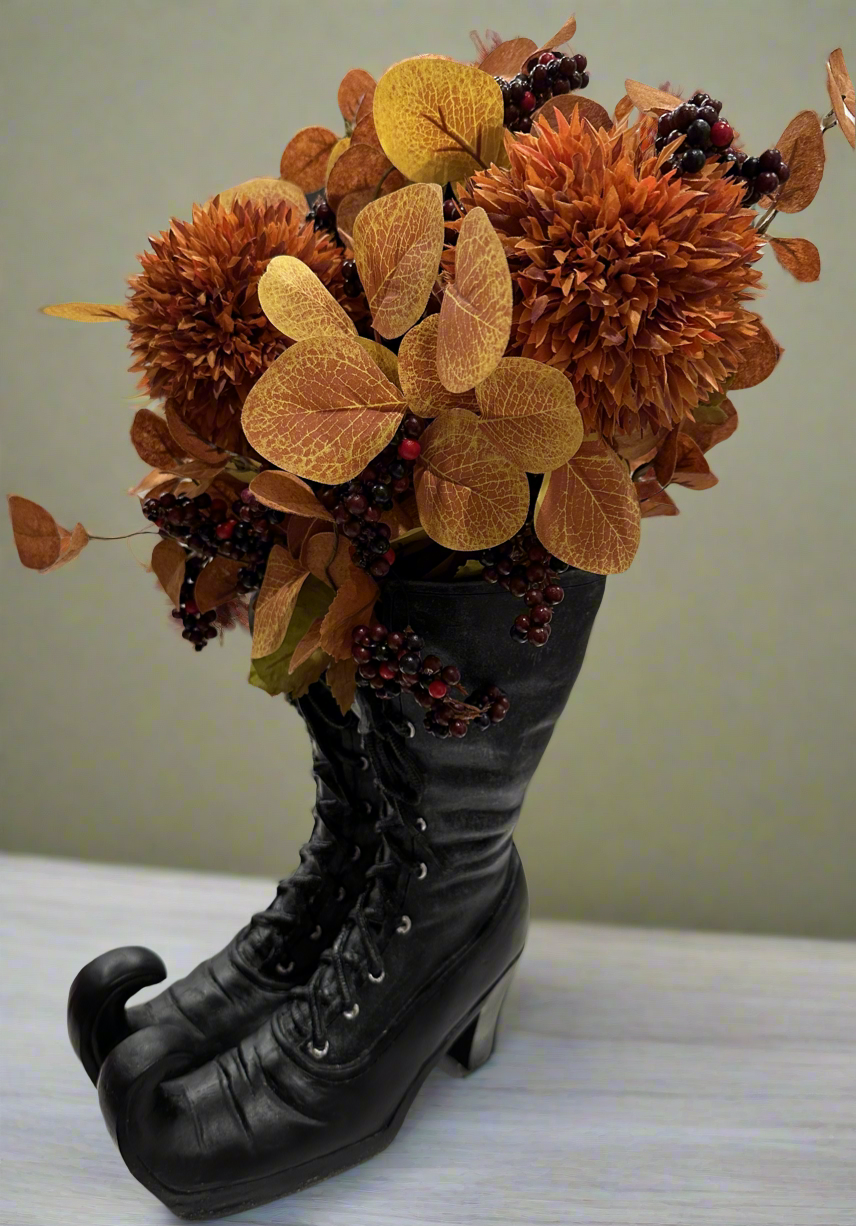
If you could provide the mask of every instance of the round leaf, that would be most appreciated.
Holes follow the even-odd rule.
[[[514,77],[522,67],[527,59],[537,50],[536,44],[529,38],[518,37],[502,43],[489,52],[478,64],[479,69],[494,76],[504,77],[509,79]]]
[[[430,537],[448,549],[471,550],[488,548],[507,540],[519,530],[526,518],[529,504],[529,485],[524,473],[491,446],[474,426],[472,416],[462,413],[446,413],[435,421],[421,437],[422,451],[415,467],[414,482],[421,523]]]
[[[336,161],[331,170],[326,189],[327,199],[334,212],[346,197],[356,192],[369,189],[379,196],[404,186],[404,180],[393,168],[392,164],[382,149],[370,144],[357,144],[352,142]]]
[[[331,484],[353,479],[392,439],[406,407],[400,392],[389,382],[355,338],[328,336],[298,342],[281,354],[252,388],[243,407],[242,422],[245,435],[252,446],[274,465],[308,479]]]
[[[778,142],[778,148],[789,167],[790,177],[774,199],[779,212],[794,213],[804,210],[811,202],[819,189],[825,165],[825,152],[822,132],[818,115],[813,110],[806,110],[799,113],[788,125]]]
[[[250,485],[250,492],[264,505],[291,514],[312,519],[317,518],[333,521],[332,513],[322,506],[312,490],[305,482],[290,473],[274,470],[266,470],[254,478]]]
[[[258,284],[259,301],[269,321],[283,334],[296,341],[322,336],[354,336],[357,330],[351,319],[311,269],[300,259],[290,256],[277,256],[270,261]]]
[[[759,317],[755,316],[757,333],[741,351],[742,362],[729,384],[729,391],[741,390],[758,385],[771,375],[781,357],[783,351]]]
[[[370,114],[376,85],[374,78],[364,69],[351,69],[345,75],[340,84],[338,91],[338,105],[343,118],[349,124],[354,124],[366,114]]]
[[[478,429],[498,451],[524,471],[535,473],[547,472],[559,467],[576,453],[583,439],[583,426],[571,383],[559,369],[528,358],[503,358],[496,370],[475,388],[481,415]]]
[[[449,391],[462,392],[473,388],[494,370],[508,347],[512,318],[512,283],[503,247],[484,209],[476,208],[466,214],[461,225],[455,255],[455,281],[445,290],[439,318],[437,368],[440,380]]]
[[[813,282],[819,279],[821,270],[820,255],[815,245],[808,240],[797,238],[783,238],[769,237],[770,244],[780,265],[800,282]]]
[[[247,201],[264,206],[278,205],[285,201],[298,211],[302,219],[308,211],[308,204],[304,192],[297,184],[283,179],[269,178],[254,178],[219,193],[220,203],[227,208],[237,201]]]
[[[601,438],[585,439],[576,455],[566,464],[545,477],[536,505],[535,529],[539,539],[555,556],[573,566],[599,574],[620,573],[629,567],[637,550],[640,538],[640,508],[633,482],[624,463]]]
[[[568,120],[573,110],[578,109],[580,116],[588,121],[594,129],[609,129],[612,125],[612,121],[607,111],[595,101],[575,93],[569,93],[551,98],[532,114],[532,120],[548,124],[555,130],[557,126],[555,116],[558,111]]]
[[[642,112],[651,112],[657,114],[662,114],[672,110],[681,104],[681,99],[664,91],[646,85],[628,78],[625,82],[626,95],[634,105]]]
[[[401,388],[413,413],[419,416],[434,417],[447,410],[462,409],[478,410],[475,392],[469,391],[459,394],[448,391],[440,381],[437,371],[437,342],[440,316],[435,314],[429,316],[405,335],[400,344],[398,357]]]
[[[383,150],[402,174],[411,181],[445,183],[463,179],[497,161],[503,144],[503,101],[500,87],[490,74],[476,67],[437,57],[414,57],[400,62],[389,69],[378,83],[373,106],[374,123]]]
[[[62,544],[60,528],[54,518],[45,508],[30,500],[17,495],[9,495],[7,501],[15,544],[21,563],[29,569],[44,570],[52,567],[60,556]]]
[[[856,100],[853,83],[849,75],[841,48],[837,48],[830,54],[827,64],[827,88],[836,118],[851,148],[856,148]]]
[[[281,158],[280,171],[282,178],[295,184],[306,192],[314,192],[324,186],[327,163],[330,153],[338,138],[336,134],[330,130],[320,126],[310,126],[298,131],[285,148]]]
[[[383,338],[399,337],[421,318],[436,279],[443,250],[445,229],[443,216],[442,189],[435,183],[416,183],[366,205],[357,216],[353,227],[354,253],[363,286],[372,312],[374,328]]]

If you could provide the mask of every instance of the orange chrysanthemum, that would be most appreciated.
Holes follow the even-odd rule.
[[[510,169],[493,168],[475,175],[463,207],[484,207],[503,243],[515,284],[515,308],[510,351],[556,366],[569,374],[587,430],[598,430],[608,438],[652,424],[669,426],[687,416],[738,368],[741,348],[755,332],[751,317],[741,304],[752,297],[761,275],[754,267],[762,243],[752,226],[753,214],[741,205],[743,189],[723,177],[721,168],[688,181],[663,172],[653,146],[651,120],[645,119],[631,129],[596,130],[574,111],[569,122],[558,114],[556,131],[545,124],[509,143]]]
[[[225,206],[217,196],[207,204],[194,206],[191,222],[172,220],[169,230],[150,240],[152,251],[139,256],[143,273],[131,278],[131,346],[135,359],[132,370],[143,372],[140,386],[153,397],[170,402],[184,421],[204,439],[234,451],[247,451],[240,425],[241,406],[252,385],[290,343],[266,318],[258,301],[257,284],[272,257],[288,254],[304,261],[357,321],[368,312],[364,297],[350,298],[344,292],[342,266],[346,252],[328,236],[317,232],[286,202],[273,205],[244,201]]]

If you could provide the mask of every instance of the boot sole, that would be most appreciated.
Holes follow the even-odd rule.
[[[438,1066],[455,1076],[467,1076],[487,1062],[494,1050],[497,1027],[505,999],[517,966],[517,958],[491,988],[445,1039],[419,1072],[388,1122],[382,1129],[345,1147],[299,1166],[254,1180],[238,1189],[235,1185],[188,1194],[177,1193],[161,1184],[143,1164],[132,1158],[126,1161],[131,1173],[163,1202],[176,1216],[186,1220],[201,1220],[234,1214],[291,1195],[370,1160],[393,1142],[416,1096],[430,1073]]]

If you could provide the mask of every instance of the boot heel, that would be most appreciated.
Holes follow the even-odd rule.
[[[492,1055],[495,1045],[497,1028],[502,1009],[516,970],[516,964],[502,978],[483,1001],[479,1012],[448,1050],[443,1061],[443,1069],[452,1076],[466,1076],[483,1066]]]

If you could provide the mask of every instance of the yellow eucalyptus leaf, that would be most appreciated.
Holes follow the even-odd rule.
[[[290,256],[277,256],[271,260],[258,285],[259,300],[265,314],[271,323],[286,336],[295,341],[321,336],[353,336],[357,332],[354,323],[312,270],[300,259]]]
[[[396,354],[381,343],[367,337],[357,337],[358,341],[381,370],[385,377],[401,391],[401,386],[399,370],[399,360]]]
[[[355,337],[331,335],[300,341],[282,353],[252,388],[243,406],[242,425],[249,444],[274,465],[306,479],[332,484],[352,479],[392,440],[406,407],[400,392],[384,375]]]
[[[465,178],[496,161],[503,144],[504,105],[499,85],[491,75],[476,67],[437,57],[415,57],[397,63],[385,73],[377,85],[373,107],[374,125],[383,150],[400,172],[411,181],[445,183]]]
[[[439,317],[437,368],[440,380],[449,391],[462,392],[473,388],[494,370],[508,347],[512,318],[512,281],[503,247],[484,209],[476,208],[468,212],[462,221],[455,253],[455,280],[445,291]]]
[[[478,428],[497,450],[525,471],[534,473],[549,472],[565,463],[577,452],[583,439],[583,423],[575,402],[573,387],[564,373],[541,362],[521,357],[503,359],[489,377],[477,386],[476,393],[481,414]]]
[[[471,414],[445,413],[434,421],[420,438],[422,449],[414,470],[414,484],[421,523],[430,537],[448,549],[473,550],[491,547],[508,539],[518,531],[526,519],[529,503],[529,483],[524,473],[491,446],[474,424]]]
[[[400,385],[411,411],[418,416],[434,417],[447,410],[464,409],[476,411],[478,407],[475,392],[453,393],[447,390],[440,381],[437,371],[437,342],[440,316],[434,313],[406,333],[401,342],[398,355]]]
[[[254,178],[219,193],[219,198],[222,205],[227,208],[237,201],[247,201],[266,206],[282,204],[283,200],[296,209],[303,218],[308,211],[308,204],[303,190],[296,184],[283,179],[271,178]]]
[[[353,229],[354,255],[371,311],[375,330],[386,339],[400,336],[420,319],[434,286],[443,249],[445,230],[441,187],[434,183],[416,183],[368,204],[357,214]]]

